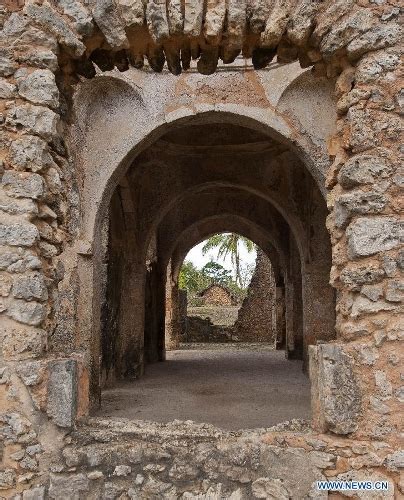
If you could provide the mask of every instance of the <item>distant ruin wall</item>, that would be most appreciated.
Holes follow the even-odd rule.
[[[263,251],[257,248],[256,268],[250,283],[247,294],[239,311],[238,318],[234,326],[235,334],[239,341],[258,342],[274,342],[276,334],[274,317],[275,311],[275,282],[270,261]]]

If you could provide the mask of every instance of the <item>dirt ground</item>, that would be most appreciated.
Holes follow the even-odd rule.
[[[161,422],[165,423],[176,419],[210,423],[224,429],[232,430],[268,427],[281,422],[295,418],[310,419],[310,385],[307,376],[303,374],[301,361],[286,361],[283,351],[274,351],[270,345],[245,345],[210,345],[185,345],[184,349],[167,352],[167,362],[147,365],[145,376],[137,381],[121,383],[113,388],[104,391],[102,397],[102,407],[96,415],[106,417],[120,417]]]

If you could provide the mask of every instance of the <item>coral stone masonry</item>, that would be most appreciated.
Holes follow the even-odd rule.
[[[402,4],[395,0],[7,0],[0,7],[0,497],[8,499],[182,499],[328,498],[315,488],[317,479],[388,481],[385,499],[404,496],[399,430],[403,419],[404,247],[402,148],[403,141]],[[269,428],[228,432],[210,425],[176,420],[167,424],[92,417],[102,401],[102,388],[142,376],[148,363],[164,361],[166,350],[178,347],[179,270],[188,250],[211,235],[223,231],[237,232],[257,243],[271,262],[275,284],[277,346],[290,358],[302,359],[311,381],[312,421],[291,420]],[[370,491],[345,492],[355,498],[370,498]]]

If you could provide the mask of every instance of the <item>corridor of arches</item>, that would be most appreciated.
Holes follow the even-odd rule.
[[[260,399],[262,419],[233,420],[221,398],[217,397],[217,406],[228,416],[211,422],[230,428],[266,426],[297,417],[309,417],[309,384],[307,376],[307,351],[309,344],[334,339],[335,317],[335,294],[328,282],[331,264],[331,247],[326,225],[327,207],[316,182],[303,163],[288,146],[257,130],[218,119],[216,123],[175,125],[136,157],[114,190],[103,226],[103,267],[105,275],[99,290],[100,340],[94,356],[98,378],[92,381],[93,400],[98,400],[103,389],[101,414],[169,421],[174,418],[198,420],[194,413],[206,407],[195,391],[190,406],[196,411],[189,415],[180,404],[174,409],[156,413],[153,408],[162,406],[161,399],[168,390],[170,400],[180,401],[181,380],[193,378],[202,398],[201,380],[206,380],[205,388],[209,393],[215,368],[224,371],[230,365],[240,373],[243,368],[261,363],[257,377],[246,372],[245,378],[255,398]],[[211,235],[225,231],[236,232],[253,241],[267,255],[272,267],[277,296],[282,305],[276,323],[276,350],[255,349],[245,356],[229,351],[228,359],[222,351],[207,360],[202,351],[189,357],[182,363],[177,354],[180,342],[178,276],[184,259],[190,249]],[[231,393],[231,376],[228,372],[224,384]],[[266,379],[273,392],[266,392]],[[228,365],[232,355],[236,364]],[[305,401],[296,397],[300,393]]]

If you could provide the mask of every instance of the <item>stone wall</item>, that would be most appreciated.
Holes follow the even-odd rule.
[[[243,302],[238,314],[238,318],[234,326],[235,334],[239,341],[250,342],[265,342],[274,343],[276,336],[276,303],[275,298],[276,289],[274,275],[269,258],[265,255],[261,249],[257,248],[256,267],[249,286],[246,297]]]
[[[235,301],[232,297],[230,291],[224,287],[216,284],[212,284],[206,289],[201,292],[200,295],[204,305],[215,305],[219,306],[221,305],[225,306],[226,305],[234,305]]]
[[[143,2],[99,1],[88,5],[77,0],[53,3],[27,0],[0,5],[0,119],[1,213],[0,236],[1,302],[0,431],[2,436],[0,487],[5,498],[58,498],[97,497],[104,487],[112,498],[116,489],[144,489],[146,498],[165,489],[158,478],[160,468],[168,490],[187,492],[196,474],[201,480],[193,490],[239,495],[263,497],[275,489],[275,497],[295,495],[297,486],[286,482],[296,477],[315,479],[320,468],[329,477],[388,478],[395,483],[396,497],[404,492],[397,473],[403,463],[398,441],[403,391],[398,369],[402,347],[403,254],[402,247],[400,150],[403,106],[399,42],[401,35],[399,2],[362,0],[277,2],[270,11],[266,2],[207,2],[203,12],[188,1],[186,11],[175,10],[176,2],[148,2],[145,11]],[[327,260],[318,255],[325,247],[317,222],[322,220],[322,209],[298,197],[273,197],[276,206],[289,215],[302,257],[301,291],[286,283],[287,298],[303,296],[304,338],[315,344],[323,325],[333,323],[339,340],[313,354],[313,424],[322,434],[311,431],[297,437],[271,431],[266,438],[256,431],[239,447],[231,436],[210,446],[202,428],[199,449],[188,456],[188,424],[171,424],[182,429],[172,442],[164,433],[156,447],[161,454],[145,454],[134,478],[126,467],[115,470],[116,465],[133,466],[119,453],[113,459],[114,466],[99,471],[97,457],[86,463],[80,449],[97,441],[112,456],[114,438],[126,445],[132,431],[119,422],[115,424],[124,434],[116,437],[110,423],[94,422],[94,432],[80,422],[88,416],[90,398],[98,399],[100,374],[100,315],[106,273],[103,228],[111,197],[131,160],[176,122],[183,124],[201,115],[212,121],[212,114],[266,130],[296,151],[327,198],[332,255],[331,282],[337,293],[336,320],[319,306],[331,296],[323,281]],[[231,61],[243,46],[257,68],[266,67],[276,54],[282,63],[298,60],[302,67],[313,66],[319,90],[321,78],[335,79],[335,107],[313,92],[290,67],[271,66],[270,72],[248,71],[219,72],[205,80],[191,72],[182,78],[127,69],[142,66],[145,53],[153,70],[160,71],[166,58],[173,74],[189,65],[190,55],[198,59],[201,73],[215,73],[219,54],[224,62]],[[135,311],[141,312],[134,325],[144,333],[144,295],[125,295],[131,305],[123,322],[129,333]],[[141,348],[139,337],[123,336],[119,347],[122,372],[133,365],[132,345]],[[137,277],[139,290],[145,283],[144,249],[139,245],[131,253],[137,260],[125,276]],[[121,186],[126,228],[139,228],[144,219],[133,221],[133,202],[128,185]],[[284,187],[285,175],[270,180],[263,174],[249,192]],[[246,462],[253,473],[234,488],[231,477],[242,478]],[[281,230],[276,241],[290,247],[291,235]],[[251,213],[261,209],[256,198],[250,200]],[[198,457],[198,469],[188,470],[182,463],[192,463]],[[173,460],[165,470],[158,461]],[[329,328],[323,342],[334,339]],[[309,494],[311,482],[301,494]],[[296,99],[307,104],[295,107]],[[77,435],[68,433],[77,425]]]

